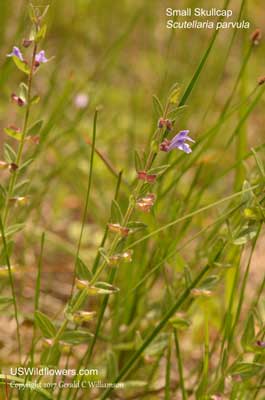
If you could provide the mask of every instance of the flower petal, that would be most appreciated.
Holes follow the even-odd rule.
[[[187,154],[190,154],[192,151],[189,145],[185,143],[181,144],[178,146],[178,150],[179,149],[183,151]]]
[[[7,57],[11,57],[15,56],[16,57],[22,61],[24,61],[23,56],[19,48],[15,46],[14,45],[12,52],[9,54],[7,54]]]
[[[188,135],[189,131],[190,130],[185,130],[181,131],[172,138],[171,143],[175,142],[176,141],[184,141]]]
[[[48,62],[48,60],[45,55],[45,51],[43,50],[40,51],[40,52],[36,54],[35,59],[36,62],[40,63],[44,63]]]

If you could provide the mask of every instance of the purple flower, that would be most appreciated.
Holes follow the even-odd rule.
[[[14,45],[12,52],[9,54],[7,54],[7,57],[14,57],[12,56],[16,57],[22,61],[24,61],[22,54],[19,48],[15,46]]]
[[[37,62],[39,64],[48,62],[48,60],[45,55],[45,51],[43,50],[40,51],[40,52],[36,54],[35,58],[35,62]]]
[[[188,154],[192,152],[192,151],[189,145],[186,141],[189,141],[194,143],[195,141],[188,136],[189,130],[183,130],[178,133],[178,134],[174,136],[172,140],[165,139],[160,145],[160,150],[163,151],[168,152],[172,150],[177,148],[183,151]]]

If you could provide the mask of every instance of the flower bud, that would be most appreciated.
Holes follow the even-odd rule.
[[[138,171],[137,174],[137,178],[140,180],[142,180],[149,183],[154,183],[156,180],[156,176],[158,175],[152,174],[147,174],[147,172],[145,171]]]
[[[155,199],[155,195],[153,193],[149,193],[144,197],[137,200],[136,205],[137,209],[144,212],[150,212],[151,209],[154,204]]]
[[[120,256],[118,255],[113,255],[109,257],[109,261],[108,265],[113,266],[117,266],[120,259]]]
[[[252,34],[251,36],[251,40],[254,45],[258,45],[260,41],[262,36],[261,31],[260,29],[256,29]]]
[[[16,103],[19,107],[23,107],[25,105],[25,101],[20,97],[18,96],[14,93],[11,94],[11,99],[13,103]]]
[[[81,290],[87,288],[89,286],[89,282],[85,280],[81,280],[77,278],[75,280],[75,284],[76,288]]]
[[[30,47],[31,43],[32,45],[33,40],[27,39],[23,39],[22,45],[24,45],[22,46],[26,48]]]
[[[167,130],[171,131],[170,130],[172,129],[173,125],[171,120],[167,119],[166,122],[166,126]]]
[[[13,197],[9,198],[9,203],[13,205],[26,205],[28,202],[28,197],[24,196],[15,196],[17,197]]]
[[[128,236],[129,232],[129,228],[125,227],[123,227],[119,224],[114,224],[110,223],[109,222],[108,227],[111,232],[113,232],[117,233],[124,237]]]
[[[127,251],[122,254],[121,253],[121,258],[122,258],[124,262],[128,263],[132,262],[132,258],[133,250],[129,250]]]
[[[195,297],[210,297],[212,295],[212,291],[205,289],[195,288],[191,290],[191,294]]]
[[[164,118],[160,118],[158,122],[158,128],[162,129],[165,125],[166,123],[165,119]]]
[[[161,151],[168,152],[169,146],[171,142],[170,140],[166,139],[160,144],[160,146],[159,147]]]
[[[14,172],[19,168],[18,165],[12,162],[12,164],[11,162],[8,166],[10,172]]]
[[[90,311],[92,312],[86,311],[77,311],[72,315],[72,319],[74,323],[78,324],[82,324],[83,322],[87,322],[92,320],[95,317],[96,313],[95,311]]]

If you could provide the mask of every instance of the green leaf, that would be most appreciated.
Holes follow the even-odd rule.
[[[0,306],[5,305],[9,305],[13,303],[13,298],[11,297],[6,297],[0,296]]]
[[[34,160],[35,159],[31,158],[27,160],[23,163],[22,164],[19,168],[20,172],[22,171],[34,161]]]
[[[35,11],[35,7],[30,3],[28,8],[28,12],[30,20],[35,24],[37,21]]]
[[[25,226],[25,224],[23,223],[19,223],[21,224],[16,224],[12,225],[6,229],[5,233],[5,237],[11,236],[12,235],[17,232],[21,231]]]
[[[157,115],[158,119],[160,117],[162,117],[163,113],[163,107],[159,99],[156,95],[153,95],[152,100],[153,98],[153,106],[154,110]]]
[[[253,376],[257,375],[264,366],[263,364],[256,363],[240,362],[239,362],[230,367],[229,371],[228,369],[228,374],[231,375],[240,375],[243,379],[247,379],[252,377]]]
[[[83,344],[84,343],[88,343],[93,336],[93,334],[86,330],[76,330],[72,331],[68,330],[69,331],[65,331],[61,338],[62,341],[75,345]]]
[[[143,169],[142,162],[141,158],[138,152],[135,149],[134,154],[135,170],[137,171],[141,171]]]
[[[212,35],[212,37],[207,48],[202,57],[199,63],[196,67],[196,69],[185,91],[180,100],[179,105],[179,106],[183,106],[185,104],[189,97],[197,81],[210,54],[214,44],[217,36],[220,30],[215,30]]]
[[[249,182],[246,180],[245,180],[242,187],[242,192],[243,190],[242,197],[242,202],[244,202],[244,206],[250,206],[254,198],[254,194],[252,190],[250,190],[251,186]]]
[[[241,344],[244,350],[250,350],[255,338],[254,318],[254,317],[252,313],[251,313],[248,318],[245,324],[244,331],[241,340]]]
[[[102,247],[101,246],[98,250],[99,253],[103,258],[108,265],[110,261],[107,255],[106,250]]]
[[[4,205],[6,200],[6,192],[3,186],[0,183],[0,207],[1,209]]]
[[[212,275],[210,276],[209,276],[203,281],[202,282],[198,287],[198,289],[206,290],[210,290],[219,282],[220,278],[218,275]]]
[[[14,193],[15,197],[17,194],[17,196],[22,193],[25,193],[29,184],[31,181],[30,179],[26,179],[21,181],[20,181],[15,185],[14,189]]]
[[[176,87],[170,94],[169,100],[170,104],[177,104],[179,103],[180,95],[180,88],[178,87]]]
[[[36,311],[34,315],[35,322],[38,327],[41,331],[44,336],[48,338],[51,338],[55,336],[56,334],[56,329],[51,321],[46,315],[39,311]]]
[[[112,351],[108,351],[107,354],[106,366],[107,370],[106,373],[106,377],[107,381],[111,382],[114,381],[115,376],[117,375],[119,371],[118,364],[118,359],[117,354]]]
[[[36,95],[32,97],[30,101],[30,104],[38,104],[40,100],[40,97],[37,95]]]
[[[130,230],[137,231],[145,229],[149,226],[148,225],[142,222],[138,221],[132,221],[128,223],[127,226]]]
[[[11,146],[7,143],[5,143],[4,146],[4,158],[6,162],[11,163],[16,161],[16,153]]]
[[[41,20],[45,17],[49,9],[50,5],[48,4],[45,8],[43,12],[40,17]]]
[[[25,62],[21,60],[17,57],[16,56],[12,56],[12,58],[14,62],[18,69],[28,75],[29,75],[30,71],[29,67],[28,66]]]
[[[160,175],[166,171],[170,166],[168,163],[167,165],[163,165],[158,167],[155,167],[149,170],[148,172],[149,174],[153,174]]]
[[[133,340],[129,342],[116,343],[118,344],[113,344],[113,346],[112,346],[115,351],[130,351],[135,349],[135,341]]]
[[[247,226],[245,227],[240,231],[235,239],[234,241],[233,239],[233,244],[240,246],[245,244],[254,238],[255,238],[256,235],[258,230],[258,226],[254,225],[255,226]]]
[[[98,294],[112,294],[118,292],[120,289],[106,282],[96,282],[94,286],[95,287],[98,289]]]
[[[177,315],[169,320],[169,321],[174,328],[178,330],[185,330],[189,328],[191,324],[191,321],[186,318]]]
[[[30,32],[29,36],[29,40],[34,41],[35,41],[36,35],[37,34],[36,25],[34,24],[31,29]]]
[[[265,173],[263,163],[261,159],[260,159],[258,155],[253,148],[251,150],[253,154],[258,168],[261,176],[263,179],[264,181],[265,179]]]
[[[27,101],[28,93],[28,86],[23,82],[21,82],[19,86],[19,97],[25,102]]]
[[[175,122],[176,117],[188,107],[185,105],[181,106],[178,106],[171,109],[168,114],[171,118],[173,123],[174,120]]]
[[[76,274],[77,272],[77,277],[82,280],[90,281],[92,279],[92,275],[85,263],[78,257],[77,260],[77,269]]]
[[[10,128],[4,128],[4,132],[9,136],[19,141],[21,141],[22,136],[21,132],[9,127]]]
[[[37,135],[39,132],[43,124],[43,120],[40,120],[38,121],[31,126],[27,132],[27,136]]]
[[[42,351],[40,362],[41,360],[41,365],[47,365],[47,366],[54,365],[58,365],[59,360],[61,356],[61,354],[58,343],[52,347],[52,352],[50,352],[50,348],[45,349],[43,352]],[[49,362],[49,365],[46,363]]]
[[[209,264],[215,263],[216,257],[220,252],[224,245],[224,240],[222,238],[218,238],[214,243],[208,255],[208,260]]]
[[[45,23],[36,34],[35,37],[35,41],[38,42],[45,38],[47,29],[47,25]]]
[[[123,215],[121,209],[119,205],[115,199],[113,199],[111,205],[111,221],[115,223],[122,223],[123,217]]]

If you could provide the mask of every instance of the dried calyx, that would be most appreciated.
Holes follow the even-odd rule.
[[[155,200],[155,194],[151,193],[150,193],[145,196],[137,200],[136,204],[136,208],[140,210],[141,211],[146,212],[150,212],[151,209],[154,204]]]

